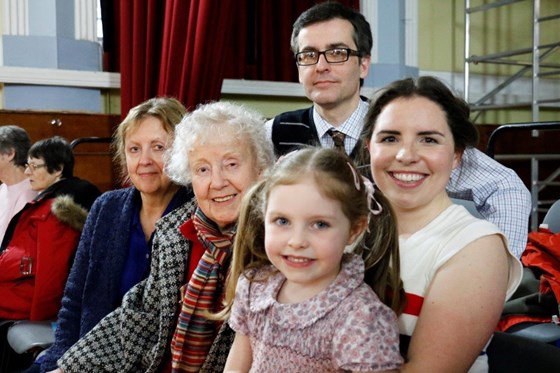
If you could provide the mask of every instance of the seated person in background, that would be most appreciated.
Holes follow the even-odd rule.
[[[268,177],[248,194],[242,207],[229,281],[226,301],[232,308],[229,323],[237,333],[225,368],[226,372],[282,372],[337,372],[344,371],[377,372],[396,372],[401,366],[396,312],[401,311],[401,283],[399,274],[398,238],[395,220],[388,203],[374,188],[370,180],[362,178],[344,153],[332,149],[311,148],[293,152],[278,162]]]
[[[266,123],[268,133],[274,144],[277,156],[282,155],[303,144],[319,144],[324,147],[337,147],[336,142],[340,141],[346,152],[360,165],[367,168],[367,162],[357,158],[364,148],[360,136],[368,105],[360,95],[361,82],[365,79],[369,71],[372,45],[372,35],[370,25],[359,12],[335,2],[324,2],[314,6],[302,13],[294,23],[291,39],[291,48],[294,53],[300,81],[303,85],[306,96],[314,104],[310,108],[282,113]],[[447,189],[451,197],[473,201],[481,215],[501,228],[508,238],[510,251],[519,258],[524,250],[527,242],[529,216],[531,209],[531,200],[529,191],[514,171],[505,167],[475,148],[476,143],[465,148],[460,164],[451,173]]]
[[[36,196],[37,192],[31,189],[31,185],[25,172],[25,166],[27,159],[27,154],[31,144],[30,138],[25,130],[17,126],[11,125],[0,126],[0,231],[0,243],[1,243],[8,225],[12,217],[16,214],[30,201]]]
[[[390,203],[396,215],[398,226],[400,254],[400,271],[408,303],[399,318],[401,338],[401,350],[406,360],[400,372],[488,372],[486,347],[496,327],[506,300],[513,294],[521,279],[521,263],[508,250],[508,241],[494,224],[471,216],[463,206],[453,204],[445,189],[453,169],[460,165],[464,150],[478,141],[478,133],[469,118],[470,111],[467,103],[457,97],[440,81],[430,76],[396,81],[377,92],[372,100],[366,117],[363,140],[367,145],[373,179]]]
[[[153,98],[131,109],[114,134],[113,143],[116,163],[120,166],[125,183],[131,183],[131,187],[104,193],[94,204],[86,222],[65,290],[59,315],[54,345],[49,348],[41,362],[41,372],[50,371],[57,367],[56,361],[80,338],[88,332],[105,316],[120,305],[123,295],[133,286],[147,276],[150,262],[152,239],[156,221],[194,197],[191,191],[172,182],[164,172],[164,153],[171,144],[176,126],[187,111],[180,102],[172,98]]]
[[[0,249],[0,319],[10,319],[45,320],[54,319],[59,309],[63,291],[71,264],[88,211],[94,201],[100,194],[99,189],[89,182],[73,177],[74,159],[71,148],[67,141],[59,137],[53,137],[36,142],[29,150],[25,174],[29,177],[32,189],[39,193],[34,200],[27,204],[10,222]]]

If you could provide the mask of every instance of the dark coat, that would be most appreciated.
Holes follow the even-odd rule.
[[[41,366],[42,373],[57,368],[57,361],[75,342],[86,334],[104,317],[121,304],[120,281],[130,242],[130,229],[134,211],[138,208],[141,202],[139,193],[134,187],[107,192],[97,199],[91,210],[83,232],[62,300],[62,307],[58,316],[55,342],[45,354]],[[182,188],[177,193],[177,206],[192,198],[192,192]]]
[[[177,322],[177,313],[180,297],[180,290],[184,282],[192,244],[180,233],[179,228],[195,212],[195,198],[157,221],[152,252],[152,259],[149,277],[135,286],[125,295],[121,306],[101,320],[92,330],[69,349],[59,360],[59,366],[65,373],[110,372],[141,372],[152,373],[158,371],[170,344]],[[231,333],[218,333],[207,360],[213,367],[203,367],[200,372],[222,372],[224,361],[231,344]],[[217,357],[210,356],[217,352],[223,356]],[[216,360],[223,363],[216,367]]]

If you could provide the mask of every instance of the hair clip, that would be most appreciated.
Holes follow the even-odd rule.
[[[375,187],[371,181],[364,177],[363,176],[364,181],[364,185],[366,186],[368,198],[368,206],[369,212],[370,212],[374,215],[380,215],[383,210],[380,203],[375,199]],[[375,202],[376,207],[377,205],[377,210],[372,209],[371,205],[371,201]]]
[[[361,189],[360,184],[360,177],[357,172],[351,164],[350,162],[346,162],[352,172],[354,178],[354,182],[355,186],[358,191]]]
[[[360,178],[361,178],[367,191],[367,197],[368,209],[372,215],[379,215],[382,211],[382,207],[378,201],[376,200],[374,195],[375,191],[374,184],[370,180],[363,176],[358,175],[358,174],[354,167],[348,161],[347,163],[351,170],[354,178],[354,182],[355,186],[358,191],[361,189],[360,184]],[[372,209],[372,201],[374,201],[377,207],[377,210]]]

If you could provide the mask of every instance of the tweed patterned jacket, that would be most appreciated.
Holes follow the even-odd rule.
[[[58,361],[58,365],[65,373],[92,372],[157,372],[165,352],[168,348],[176,325],[178,305],[180,298],[180,289],[184,282],[191,244],[179,231],[179,226],[189,219],[197,206],[194,198],[159,220],[156,226],[152,250],[152,259],[149,277],[135,286],[124,296],[122,305],[103,319],[94,328],[67,351]],[[206,372],[222,372],[226,357],[233,339],[233,333],[223,326],[213,345],[206,362],[201,371]]]

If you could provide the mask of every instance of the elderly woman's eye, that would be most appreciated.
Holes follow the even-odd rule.
[[[209,173],[209,167],[204,166],[196,168],[196,172],[197,174],[202,175]]]

